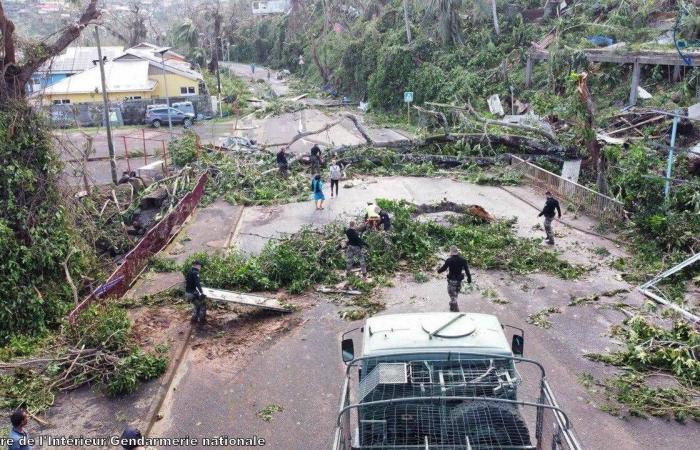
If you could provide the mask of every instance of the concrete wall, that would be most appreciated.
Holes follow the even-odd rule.
[[[101,101],[93,101],[81,103],[56,105],[48,105],[37,107],[46,114],[47,118],[55,128],[98,126],[103,119],[103,105]],[[133,100],[110,103],[110,111],[118,110],[124,125],[136,125],[143,124],[147,105],[154,104],[165,104],[167,99],[161,98],[154,99]],[[170,103],[185,101],[191,101],[197,114],[207,116],[213,115],[210,97],[205,95],[197,95],[195,96],[182,96],[170,97]]]

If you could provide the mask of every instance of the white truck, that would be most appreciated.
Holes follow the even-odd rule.
[[[388,449],[455,450],[519,449],[581,450],[568,417],[558,406],[545,376],[544,367],[535,361],[523,358],[524,330],[502,325],[496,316],[486,314],[441,312],[376,316],[368,319],[363,328],[362,356],[355,356],[353,340],[345,338],[352,330],[344,334],[341,347],[346,372],[332,450]],[[510,345],[504,331],[506,327],[514,331]],[[525,383],[520,371],[528,374],[530,383]],[[522,399],[527,395],[533,396],[531,401]]]

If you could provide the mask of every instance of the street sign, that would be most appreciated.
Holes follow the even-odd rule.
[[[412,103],[414,100],[414,92],[409,91],[405,91],[407,92],[404,92],[404,102],[407,103]]]

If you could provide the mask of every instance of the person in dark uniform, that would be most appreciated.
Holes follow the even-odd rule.
[[[552,192],[546,191],[546,199],[545,206],[539,214],[538,217],[544,216],[544,227],[546,234],[546,242],[550,245],[554,245],[554,236],[552,228],[552,223],[555,217],[555,212],[559,213],[557,218],[561,219],[561,212],[560,205],[557,199],[553,197]]]
[[[288,161],[286,155],[286,147],[282,147],[280,151],[277,154],[276,159],[280,176],[284,178],[288,178]]]
[[[356,264],[359,264],[362,276],[366,278],[367,274],[365,256],[362,248],[366,246],[365,241],[361,238],[354,221],[351,221],[348,228],[344,231],[348,240],[346,252],[346,273],[348,277],[351,275],[352,270]]]
[[[442,273],[449,269],[447,277],[448,287],[448,294],[450,298],[450,312],[459,312],[457,301],[458,295],[461,289],[461,285],[464,278],[463,272],[466,273],[468,283],[471,284],[472,280],[467,261],[459,254],[459,250],[453,245],[450,250],[450,257],[446,259],[442,267],[438,269],[438,273]]]
[[[385,232],[389,231],[391,227],[391,219],[387,211],[382,209],[379,213],[380,221],[380,225]]]
[[[187,300],[193,303],[193,307],[192,322],[202,323],[206,321],[206,299],[203,293],[200,281],[200,271],[203,264],[199,261],[194,261],[189,271],[186,276],[185,296]]]
[[[310,151],[311,173],[314,174],[320,173],[320,166],[322,162],[321,159],[321,150],[318,145],[314,145]]]

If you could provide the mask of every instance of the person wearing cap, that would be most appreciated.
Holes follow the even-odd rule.
[[[556,211],[558,214],[558,218],[561,219],[561,211],[559,202],[552,194],[549,190],[546,193],[546,201],[544,207],[539,214],[538,217],[544,216],[544,227],[546,234],[546,240],[547,244],[552,245],[554,244],[554,236],[552,228],[552,224]]]
[[[128,425],[122,433],[119,441],[123,448],[127,450],[155,450],[155,447],[147,447],[143,446],[144,439],[142,433],[136,428],[130,425]]]
[[[12,427],[7,440],[8,450],[30,450],[33,448],[28,443],[28,437],[26,432],[24,429],[28,423],[29,419],[28,412],[23,408],[18,408],[10,415],[10,420]]]
[[[468,283],[471,284],[472,280],[467,261],[461,256],[457,247],[453,245],[450,249],[450,257],[446,259],[442,267],[438,269],[438,273],[442,273],[449,269],[447,277],[448,287],[448,294],[450,298],[450,312],[459,312],[457,301],[458,295],[461,289],[461,285],[464,278],[463,272],[466,273]]]
[[[365,216],[365,220],[368,228],[378,230],[381,222],[380,209],[374,202],[370,201],[371,202],[367,202],[366,212]]]
[[[206,299],[203,293],[200,280],[200,271],[202,267],[202,263],[199,261],[194,261],[185,278],[185,296],[187,300],[193,303],[193,312],[191,320],[194,322],[201,323],[206,321]]]

